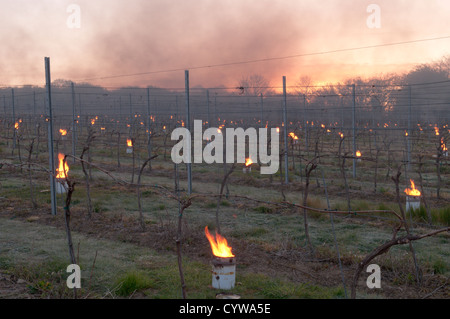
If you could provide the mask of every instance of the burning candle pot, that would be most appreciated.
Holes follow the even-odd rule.
[[[441,141],[441,148],[442,154],[444,157],[448,157],[448,147],[447,149],[446,145],[444,141],[444,139],[442,136]]]
[[[250,159],[252,158],[246,158],[243,170],[243,173],[247,173],[251,172],[251,164],[254,162]]]
[[[216,233],[216,239],[210,234],[207,225],[205,228],[205,233],[210,243],[214,258],[212,261],[212,284],[213,288],[217,289],[221,289],[228,290],[234,288],[235,284],[235,278],[236,264],[235,257],[231,251],[231,247],[229,247],[226,239],[219,234]]]
[[[292,133],[289,133],[289,135],[292,139],[293,140],[293,144],[296,145],[298,144],[299,140],[298,136],[296,136],[294,132],[290,132]]]
[[[59,131],[61,135],[61,139],[64,140],[66,139],[67,132],[68,131],[64,129],[60,129]]]
[[[406,211],[409,211],[410,209],[414,210],[420,208],[420,199],[421,193],[417,188],[416,190],[414,182],[411,178],[410,182],[411,184],[411,188],[406,188],[405,191],[406,195],[407,193],[406,200]]]
[[[66,193],[67,185],[66,181],[65,181],[67,174],[69,170],[69,167],[67,163],[64,163],[64,154],[59,153],[58,155],[59,165],[57,169],[56,170],[57,174],[55,178],[56,178],[57,183],[56,184],[56,192],[57,194],[61,194]]]
[[[127,148],[126,153],[130,154],[133,153],[133,146],[132,141],[131,139],[127,139]]]

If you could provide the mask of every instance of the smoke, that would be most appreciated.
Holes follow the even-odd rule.
[[[294,83],[301,75],[308,75],[314,80],[329,82],[349,76],[359,76],[375,72],[396,71],[396,67],[428,62],[448,53],[448,42],[430,43],[283,59],[263,62],[235,64],[220,67],[195,69],[195,67],[231,63],[378,44],[405,41],[442,35],[449,27],[450,4],[440,1],[376,1],[381,9],[381,29],[368,29],[366,22],[368,15],[366,9],[370,1],[329,1],[207,0],[185,1],[179,0],[125,1],[121,0],[95,1],[79,0],[81,23],[80,28],[69,28],[66,23],[70,13],[65,11],[72,0],[20,1],[3,1],[3,9],[0,13],[0,28],[9,31],[0,33],[0,84],[43,84],[43,57],[51,57],[53,79],[62,78],[79,82],[86,82],[107,86],[150,85],[164,87],[184,87],[183,70],[191,68],[191,86],[235,86],[241,78],[253,74],[261,74],[274,85],[280,85],[282,75],[287,75],[289,83]],[[119,76],[124,75],[176,69],[180,71],[131,76]]]

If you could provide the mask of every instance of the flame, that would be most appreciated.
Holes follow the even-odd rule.
[[[67,134],[67,130],[63,129],[60,129],[59,131],[62,136],[65,136]]]
[[[91,119],[91,125],[94,125],[96,120],[95,119]]]
[[[435,135],[438,136],[439,136],[439,129],[436,125],[434,128],[435,132]]]
[[[64,163],[64,154],[60,153],[58,154],[59,166],[56,170],[57,172],[56,178],[59,179],[65,179],[69,170],[69,167],[67,163],[68,162]]]
[[[214,256],[225,258],[231,257],[235,257],[234,256],[231,251],[232,248],[228,246],[227,240],[219,234],[218,235],[216,231],[216,238],[215,238],[209,233],[208,228],[206,225],[205,229],[205,233],[210,243],[212,251]]]
[[[356,157],[361,157],[362,155],[360,151],[358,151],[360,150],[356,151]]]
[[[340,132],[339,131],[339,135],[341,139],[344,138],[344,134]]]
[[[421,192],[417,189],[415,187],[414,181],[411,179],[410,178],[411,188],[407,188],[405,189],[405,193],[410,196],[420,196],[421,194]]]
[[[128,147],[132,147],[133,145],[132,144],[132,140],[131,139],[127,139],[127,145]]]
[[[15,129],[18,130],[19,128],[19,124],[17,121],[15,124]]]
[[[245,166],[247,167],[251,165],[253,162],[251,159],[252,158],[246,158],[245,162]]]
[[[441,141],[441,148],[443,152],[446,152],[448,150],[444,142],[444,138],[442,136]]]
[[[292,139],[297,140],[298,140],[298,137],[292,132],[290,133],[289,134],[289,135]]]

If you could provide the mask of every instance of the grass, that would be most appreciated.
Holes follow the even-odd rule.
[[[81,295],[89,293],[91,297],[108,297],[112,296],[128,298],[138,294],[151,298],[170,299],[181,297],[178,266],[174,255],[157,253],[149,249],[121,242],[95,239],[74,232],[74,243],[80,243],[79,262],[82,273],[82,284]],[[70,298],[73,294],[66,286],[66,280],[68,275],[65,271],[69,261],[64,231],[56,228],[35,223],[26,223],[15,220],[1,218],[0,229],[0,242],[6,243],[0,254],[0,269],[30,282],[29,293],[56,298]],[[247,273],[238,266],[237,284],[233,291],[245,298],[342,298],[342,289],[292,283],[281,278],[271,277],[263,274]],[[190,260],[184,257],[183,266],[190,298],[214,298],[217,291],[211,288],[211,265]],[[95,251],[99,251],[94,268],[93,264]]]
[[[82,271],[82,293],[93,298],[116,297],[181,298],[179,275],[173,238],[168,238],[163,249],[157,251],[127,242],[125,236],[120,240],[108,240],[74,232],[74,244],[80,243],[79,261]],[[254,172],[245,175],[238,169],[230,177],[229,189],[231,195],[242,195],[262,201],[257,203],[226,197],[220,202],[219,211],[222,233],[232,243],[246,243],[276,256],[304,251],[306,243],[302,209],[286,209],[267,202],[280,203],[285,195],[288,202],[302,203],[302,186],[300,176],[291,174],[291,180],[298,182],[291,190],[288,186],[282,194],[276,185],[280,182],[280,171],[273,179],[273,184],[264,184],[269,179]],[[0,269],[31,281],[30,291],[48,296],[70,297],[71,293],[64,285],[68,275],[65,271],[69,260],[64,230],[37,223],[32,214],[25,220],[0,218]],[[388,215],[358,216],[334,216],[335,241],[329,214],[308,212],[310,237],[321,258],[336,260],[335,243],[339,246],[341,257],[349,265],[353,265],[379,245],[392,237],[392,226],[380,218]],[[249,271],[246,265],[238,265],[235,292],[245,298],[343,298],[343,289],[335,286],[304,284],[285,276]],[[152,166],[156,172],[143,175],[141,191],[143,212],[146,224],[156,228],[175,228],[178,216],[178,203],[159,194],[148,185],[157,185],[173,189],[173,164],[157,160]],[[94,212],[103,216],[123,216],[124,223],[132,223],[138,212],[136,188],[120,185],[94,168],[91,189]],[[398,210],[398,205],[392,200],[393,184],[389,181],[382,181],[385,172],[379,171],[378,192],[374,194],[369,162],[358,166],[358,178],[350,179],[352,194],[352,210]],[[420,264],[429,273],[450,276],[450,246],[445,235],[425,239],[414,243]],[[202,233],[207,224],[212,232],[215,228],[216,197],[202,198],[193,201],[182,217],[186,227],[185,245],[195,245],[199,237],[191,235]],[[9,199],[1,207],[13,211],[19,216],[26,216],[30,203],[28,177],[17,173],[5,174],[3,169],[0,196]],[[189,298],[214,298],[216,291],[211,288],[210,264],[185,254],[183,264]],[[410,284],[411,274],[408,246],[392,247],[389,253],[376,260],[383,268],[393,272],[397,285]],[[194,191],[201,193],[218,193],[223,174],[222,166],[195,165],[194,170]],[[326,177],[331,209],[346,210],[347,206],[340,171],[326,166],[323,173]],[[75,212],[86,209],[87,201],[83,175],[78,164],[71,166],[71,176],[78,182],[72,203]],[[311,179],[307,205],[321,209],[328,208],[321,177]],[[36,198],[41,208],[49,205],[48,176],[36,172],[33,176]],[[430,209],[433,221],[438,227],[450,224],[450,207],[433,205]],[[124,154],[121,160],[122,168],[113,173],[116,178],[126,181],[131,181],[130,167],[131,159]],[[106,150],[103,158],[96,152],[93,156],[101,168],[103,164],[115,165],[115,160],[107,157]],[[412,213],[412,220],[423,223],[426,219],[426,211],[422,208]],[[423,233],[430,230],[418,226],[412,230],[416,233]],[[184,176],[180,181],[180,188],[186,189],[187,184]],[[429,185],[434,173],[431,169],[430,176],[423,175]],[[185,167],[179,166],[179,174],[186,174]],[[59,208],[62,208],[62,198],[58,197]],[[98,255],[93,269],[93,263],[96,251]]]

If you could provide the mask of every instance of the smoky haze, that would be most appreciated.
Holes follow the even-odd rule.
[[[52,78],[92,83],[97,85],[118,87],[127,86],[153,86],[174,88],[183,87],[183,72],[167,72],[133,76],[113,76],[165,70],[181,69],[277,57],[442,36],[449,27],[450,4],[442,1],[376,1],[381,9],[381,29],[367,28],[367,6],[371,3],[364,1],[259,1],[250,0],[208,1],[204,0],[192,1],[161,0],[145,1],[76,1],[80,9],[80,28],[69,28],[66,23],[71,13],[66,11],[72,1],[21,1],[3,1],[0,22],[2,28],[0,54],[0,85],[44,84],[43,56],[52,57]],[[291,84],[305,74],[320,83],[335,82],[358,76],[367,77],[389,72],[404,72],[417,64],[431,62],[448,53],[450,46],[447,40],[348,52],[225,66],[195,70],[191,77],[192,86],[235,86],[241,78],[250,74],[261,74],[274,85],[280,86],[282,76],[286,75]]]

